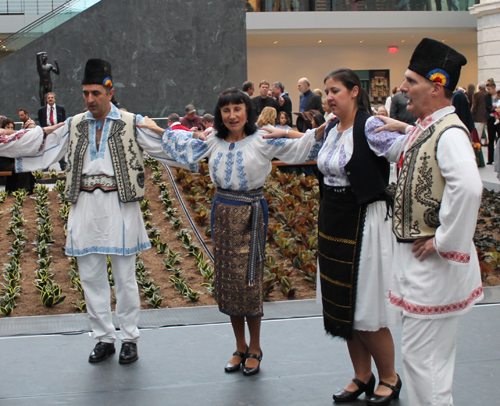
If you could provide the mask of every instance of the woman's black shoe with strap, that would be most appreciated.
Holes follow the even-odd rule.
[[[244,364],[248,355],[248,346],[245,353],[243,353],[239,351],[235,351],[232,356],[237,356],[241,358],[241,359],[240,363],[236,364],[231,364],[229,361],[226,365],[224,371],[230,373],[235,372],[239,370],[241,365],[245,365]]]
[[[333,400],[338,403],[346,402],[350,402],[358,398],[362,393],[366,393],[367,396],[372,396],[374,391],[375,383],[375,378],[373,374],[372,375],[367,383],[363,383],[363,382],[355,378],[352,381],[358,386],[358,390],[353,392],[342,390],[333,395]]]
[[[246,359],[251,358],[256,359],[260,362],[259,363],[256,367],[252,368],[247,367],[245,363],[245,365],[243,371],[243,375],[248,376],[254,375],[258,373],[260,370],[260,364],[263,357],[263,354],[261,349],[261,354],[259,355],[253,353],[249,353]]]
[[[399,397],[402,385],[402,382],[398,374],[398,379],[395,385],[391,385],[382,381],[378,383],[391,389],[392,391],[391,395],[385,396],[381,396],[374,394],[367,399],[367,404],[371,406],[385,406],[391,403],[393,399],[398,399]]]

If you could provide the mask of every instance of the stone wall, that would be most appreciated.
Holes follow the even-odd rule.
[[[481,0],[481,3],[470,8],[471,14],[476,15],[478,19],[478,82],[485,81],[489,78],[494,78],[496,83],[500,83],[500,0]]]
[[[38,99],[39,79],[36,66],[36,52],[47,51],[49,64],[57,59],[61,72],[59,76],[52,75],[53,90],[56,94],[58,104],[65,106],[69,116],[81,112],[84,107],[81,83],[85,62],[90,58],[104,58],[112,64],[116,98],[126,110],[155,117],[165,116],[172,112],[184,113],[184,107],[191,102],[198,108],[198,114],[213,110],[218,95],[225,89],[232,86],[240,87],[247,76],[245,1],[241,0],[124,0],[103,0],[97,4],[0,61],[0,81],[1,85],[0,113],[15,118],[19,108],[27,108],[33,118],[41,105]]]

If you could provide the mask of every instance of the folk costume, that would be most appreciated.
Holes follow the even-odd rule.
[[[392,258],[393,239],[385,191],[389,177],[389,161],[398,161],[399,151],[407,136],[389,132],[375,133],[374,129],[384,123],[362,111],[358,110],[353,127],[340,133],[336,126],[325,130],[326,139],[317,159],[319,169],[323,175],[323,193],[318,221],[320,282],[325,329],[329,334],[351,340],[353,330],[376,331],[383,327],[394,327],[398,322],[398,312],[389,305],[388,296]]]
[[[262,187],[272,169],[271,160],[275,157],[289,163],[299,163],[314,159],[323,142],[315,139],[315,133],[311,132],[299,139],[262,139],[267,132],[262,130],[235,143],[229,143],[212,133],[208,136],[206,141],[189,137],[186,132],[166,129],[163,136],[163,145],[166,153],[179,162],[187,164],[196,162],[209,156],[209,171],[212,180],[217,187],[216,197],[213,204],[211,215],[212,233],[215,261],[214,296],[220,311],[231,316],[259,317],[263,315],[263,292],[262,287],[265,243],[267,232],[267,206],[262,191]]]
[[[45,167],[59,160],[68,152],[68,166],[65,199],[72,203],[67,226],[66,255],[78,257],[79,271],[92,328],[95,338],[102,342],[111,343],[115,342],[115,329],[111,321],[110,292],[106,263],[106,254],[111,256],[117,301],[116,314],[120,324],[122,342],[136,342],[140,336],[137,328],[140,300],[135,275],[135,254],[150,247],[149,238],[145,229],[139,203],[144,195],[144,177],[143,150],[160,161],[170,165],[181,166],[170,158],[162,149],[161,140],[154,132],[135,127],[144,120],[142,116],[120,111],[111,103],[111,110],[102,122],[97,122],[90,112],[79,114],[66,120],[65,124],[46,138],[38,154],[27,153],[16,161],[16,170],[21,171],[30,171]],[[89,72],[87,66],[83,84],[104,83],[111,80],[110,66],[107,74],[102,74],[102,66],[97,62],[97,68]],[[98,126],[103,126],[99,147],[97,147],[96,136]],[[41,128],[37,127],[34,131],[43,139]]]
[[[394,232],[398,240],[394,247],[393,280],[389,301],[403,310],[402,357],[407,389],[411,406],[431,405],[436,406],[452,405],[452,387],[459,316],[467,312],[483,298],[483,293],[478,260],[473,240],[482,191],[482,185],[468,131],[455,113],[452,105],[436,111],[416,124],[409,135],[404,150],[403,164],[397,186],[394,207]],[[431,80],[438,80],[447,88],[454,89],[460,74],[460,68],[467,62],[463,56],[443,43],[425,38],[417,47],[411,59],[409,69]],[[420,262],[415,256],[412,242],[424,237],[432,237],[435,251]]]

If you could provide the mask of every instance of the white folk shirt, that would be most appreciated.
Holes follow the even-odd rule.
[[[315,131],[309,131],[302,138],[292,139],[283,138],[263,139],[263,135],[269,134],[264,130],[260,130],[238,142],[230,143],[216,136],[215,132],[208,135],[207,140],[192,139],[187,131],[179,130],[167,130],[163,133],[163,147],[167,154],[181,163],[193,163],[209,156],[209,170],[212,181],[220,188],[241,191],[253,190],[262,187],[272,168],[271,159],[276,157],[287,163],[301,163],[314,160],[322,144],[322,140],[317,141],[315,137]]]
[[[102,254],[131,255],[151,247],[144,225],[139,202],[124,203],[120,201],[117,191],[107,192],[98,189],[91,193],[80,191],[77,203],[71,206],[68,220],[66,250],[67,256],[81,256],[89,254]],[[85,153],[82,171],[84,175],[97,175],[102,174],[114,177],[114,171],[107,141],[112,122],[121,118],[118,108],[112,106],[103,126],[101,141],[98,150],[96,143],[96,121],[89,112],[85,119],[90,122],[89,145]],[[16,159],[16,171],[21,172],[31,171],[46,167],[55,162],[59,161],[67,152],[71,117],[65,124],[47,137],[40,152],[33,156],[26,156]],[[145,129],[137,128],[137,142],[144,150],[156,159],[169,165],[188,167],[175,162],[162,150],[161,137],[152,131]],[[43,133],[38,126],[33,132],[37,131],[43,139]],[[141,123],[144,119],[138,114],[136,123]],[[21,153],[32,155],[31,151],[22,149]]]
[[[350,182],[347,175],[345,167],[352,157],[354,147],[353,132],[353,126],[340,133],[337,129],[337,125],[331,129],[325,142],[318,155],[317,161],[319,170],[324,174],[324,181],[326,185],[340,187],[350,186]],[[407,138],[406,134],[402,134],[395,132],[384,131],[380,133],[375,133],[374,129],[384,125],[382,121],[371,116],[365,123],[365,134],[367,142],[371,150],[378,156],[383,156],[390,162],[397,162],[400,157],[403,144]]]
[[[450,128],[444,132],[438,142],[437,153],[438,165],[445,180],[445,187],[439,214],[440,225],[433,240],[436,251],[422,261],[417,260],[412,250],[413,243],[396,243],[393,264],[393,285],[389,295],[391,303],[402,308],[405,315],[418,318],[441,318],[463,314],[484,297],[477,254],[473,240],[483,187],[471,143],[464,131],[458,128]],[[417,125],[417,129],[422,131],[441,118],[454,112],[454,108],[450,106],[437,111]]]

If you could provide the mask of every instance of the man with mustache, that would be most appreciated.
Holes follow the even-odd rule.
[[[138,360],[137,343],[140,334],[137,326],[140,307],[140,300],[135,274],[135,254],[151,247],[144,225],[139,204],[145,194],[143,150],[164,163],[180,166],[163,151],[160,138],[152,131],[136,127],[145,119],[139,115],[118,110],[111,102],[114,93],[112,72],[110,63],[101,59],[89,59],[86,64],[83,81],[83,96],[88,112],[78,114],[62,123],[42,129],[37,127],[27,133],[33,140],[31,150],[21,144],[16,156],[27,155],[17,159],[16,166],[18,171],[30,171],[45,167],[59,160],[68,152],[68,162],[65,200],[72,203],[67,228],[66,255],[77,257],[79,271],[93,333],[98,342],[89,357],[89,362],[96,363],[103,361],[115,353],[115,328],[112,322],[110,302],[110,288],[107,271],[107,255],[111,258],[113,267],[114,293],[116,297],[116,315],[120,325],[120,336],[122,343],[119,359],[120,364],[132,363]]]
[[[460,316],[468,311],[483,298],[483,292],[478,259],[473,239],[483,186],[479,174],[469,132],[454,111],[451,100],[460,76],[461,67],[467,63],[466,58],[455,50],[439,41],[424,38],[416,48],[411,58],[401,90],[409,96],[408,110],[419,119],[414,127],[399,122],[399,129],[408,133],[404,148],[394,202],[393,229],[398,241],[394,248],[393,283],[389,296],[390,302],[403,309],[402,356],[406,386],[411,406],[453,406],[452,387]],[[392,119],[381,118],[387,123]]]

